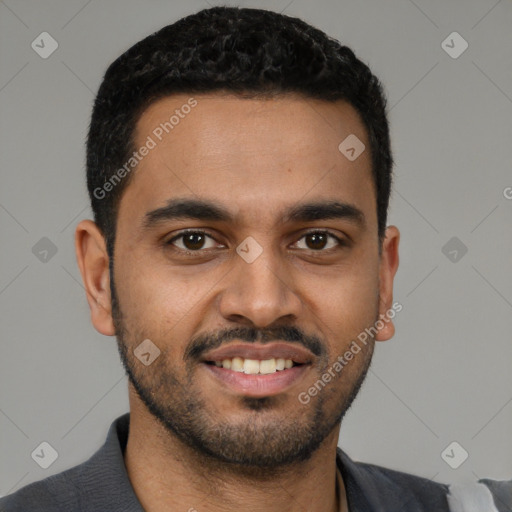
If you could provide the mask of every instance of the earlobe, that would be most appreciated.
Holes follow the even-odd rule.
[[[378,332],[375,337],[376,341],[384,341],[388,340],[394,336],[395,330],[393,319],[397,311],[393,304],[393,284],[395,275],[399,265],[399,254],[398,250],[400,235],[399,229],[394,226],[387,226],[385,237],[383,241],[379,275],[379,321],[377,321]]]
[[[92,220],[83,220],[77,226],[75,233],[75,249],[77,261],[85,288],[87,300],[91,311],[91,321],[98,332],[108,336],[116,335],[112,318],[109,267],[109,259],[103,235],[97,225]]]

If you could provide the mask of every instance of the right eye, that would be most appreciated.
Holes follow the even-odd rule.
[[[181,232],[174,236],[166,242],[166,245],[170,245],[177,248],[182,251],[191,252],[201,252],[201,249],[205,249],[204,245],[208,238],[213,242],[215,241],[213,237],[206,232],[201,230],[193,230],[189,229]],[[205,248],[210,249],[215,247],[215,245]],[[180,244],[174,242],[180,240]]]

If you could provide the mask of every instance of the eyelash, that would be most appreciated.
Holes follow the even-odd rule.
[[[171,238],[164,243],[165,246],[171,246],[173,250],[185,253],[187,255],[195,255],[208,250],[209,249],[204,249],[192,250],[184,249],[174,246],[173,242],[191,233],[204,235],[209,238],[215,240],[214,237],[205,231],[197,229],[190,229],[181,232]],[[345,247],[349,244],[344,240],[335,235],[329,231],[325,230],[313,230],[303,234],[298,240],[302,239],[308,235],[317,234],[324,234],[328,235],[336,240],[338,244],[338,247]],[[337,248],[331,248],[327,249],[317,249],[319,250],[310,249],[309,252],[314,253],[327,253]]]

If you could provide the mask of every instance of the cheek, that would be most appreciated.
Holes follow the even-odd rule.
[[[378,270],[372,270],[371,266],[363,270],[362,268],[340,269],[339,273],[324,282],[320,292],[316,296],[315,308],[319,319],[324,325],[319,326],[325,333],[327,339],[331,339],[331,358],[344,353],[348,345],[362,332],[376,321],[378,313],[379,295],[379,283]]]
[[[135,259],[127,259],[122,262],[116,260],[116,288],[125,323],[131,331],[141,333],[150,338],[164,340],[167,336],[177,337],[177,333],[184,333],[187,325],[197,317],[197,313],[202,304],[208,297],[208,292],[220,277],[206,273],[199,275],[178,271],[170,266],[157,263],[140,265]]]

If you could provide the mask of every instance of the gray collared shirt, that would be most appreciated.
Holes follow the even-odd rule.
[[[127,474],[123,456],[128,437],[129,425],[129,412],[114,420],[110,428],[105,443],[92,457],[80,465],[26,486],[12,494],[0,499],[0,512],[145,512],[136,496]],[[337,448],[337,465],[344,482],[350,512],[450,512],[447,497],[450,487],[420,477],[370,464],[355,462],[344,452]],[[481,480],[493,494],[498,512],[512,512],[512,482],[501,482]]]

